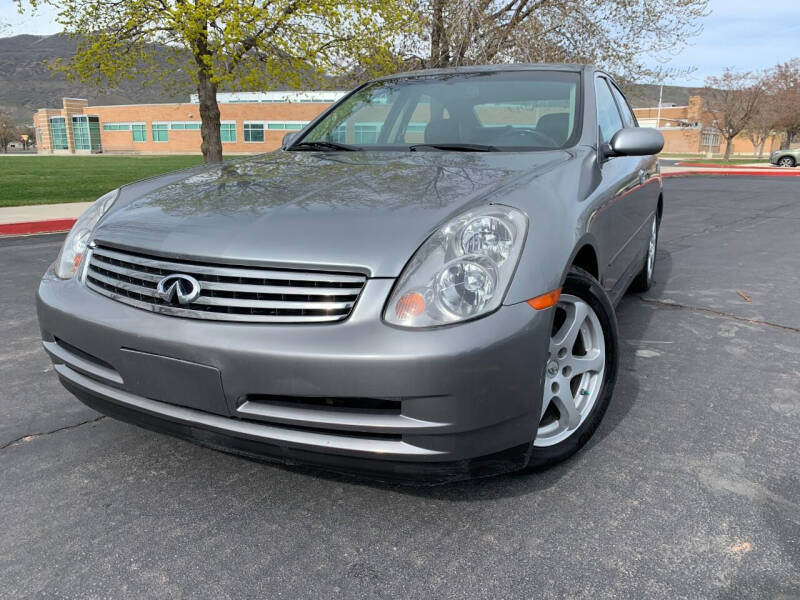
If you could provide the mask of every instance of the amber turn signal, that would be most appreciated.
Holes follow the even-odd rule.
[[[404,294],[401,298],[399,298],[395,306],[395,311],[399,319],[410,319],[423,313],[425,309],[425,301],[422,295],[415,292]]]
[[[558,302],[561,292],[561,288],[557,289],[547,293],[528,300],[527,303],[533,308],[537,310],[542,310],[553,306]]]

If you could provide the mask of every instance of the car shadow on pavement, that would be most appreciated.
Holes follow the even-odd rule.
[[[590,450],[600,443],[620,425],[637,401],[639,390],[639,378],[637,374],[636,361],[637,351],[644,346],[643,341],[647,339],[648,327],[657,311],[642,302],[641,297],[647,297],[658,294],[658,290],[663,288],[671,275],[673,262],[670,252],[659,248],[654,276],[654,283],[651,290],[643,294],[630,293],[621,300],[617,307],[620,343],[620,359],[614,395],[604,418],[597,430],[584,448],[584,451]]]

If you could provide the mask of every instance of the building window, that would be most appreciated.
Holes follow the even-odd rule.
[[[235,123],[226,123],[222,122],[220,126],[220,130],[221,140],[224,143],[232,143],[236,142],[236,128]]]
[[[103,131],[115,131],[124,130],[126,131],[131,129],[131,123],[104,123],[102,126]]]
[[[66,125],[65,117],[54,117],[49,119],[50,126],[51,148],[54,150],[67,150],[68,148]]]
[[[83,150],[96,151],[100,149],[100,131],[99,118],[96,116],[72,116],[71,120],[73,130],[74,146],[76,150]]]
[[[91,151],[100,151],[101,147],[101,141],[99,117],[95,116],[89,116],[88,120]]]
[[[133,142],[146,142],[146,127],[144,123],[140,124],[132,124],[132,134]]]
[[[264,142],[264,125],[261,123],[244,123],[244,142]]]
[[[346,124],[343,123],[336,128],[331,133],[329,137],[330,141],[340,143],[346,143]]]
[[[201,123],[197,122],[169,122],[170,129],[175,130],[200,130]]]
[[[72,120],[74,146],[76,150],[90,150],[90,145],[88,123],[85,117],[72,116]]]
[[[169,134],[168,128],[170,124],[166,123],[152,123],[152,138],[154,142],[168,142]]]
[[[298,130],[302,129],[305,124],[304,122],[267,122],[267,129],[272,130]]]
[[[354,144],[368,144],[376,142],[380,129],[380,124],[372,124],[364,123],[360,124],[356,123],[354,127]]]
[[[701,147],[715,147],[720,145],[720,136],[718,133],[710,132],[703,132],[701,138]]]

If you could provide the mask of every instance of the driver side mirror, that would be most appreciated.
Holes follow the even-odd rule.
[[[640,156],[657,154],[663,149],[664,143],[663,135],[657,129],[649,128],[632,127],[619,130],[613,137],[609,143],[603,145],[601,149],[604,158],[609,158],[617,156]]]
[[[281,147],[284,150],[291,146],[293,142],[297,139],[299,132],[291,132],[286,134],[285,134],[282,140]]]

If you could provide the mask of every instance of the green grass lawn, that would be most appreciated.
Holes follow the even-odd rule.
[[[768,164],[769,158],[767,155],[761,157],[751,156],[738,156],[727,161],[723,158],[712,158],[708,159],[703,156],[693,156],[682,154],[660,153],[659,157],[669,159],[677,159],[689,163],[724,164],[729,164],[733,165],[740,164],[763,163]]]
[[[0,155],[0,207],[93,201],[106,192],[127,183],[151,176],[201,164],[202,156],[175,155],[153,156],[15,156],[9,157]]]
[[[690,158],[683,158],[681,162],[701,164],[720,164],[729,165],[752,164],[757,163],[770,164],[767,158],[741,158],[731,159],[727,161],[723,159]]]

